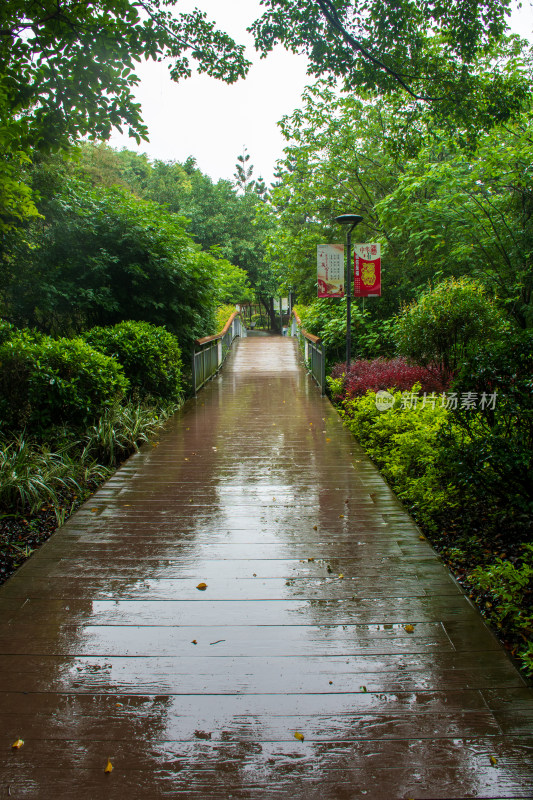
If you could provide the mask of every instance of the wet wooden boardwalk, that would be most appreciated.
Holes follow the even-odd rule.
[[[297,363],[293,340],[250,338],[240,343],[221,374],[170,425],[158,443],[135,455],[0,591],[0,798],[186,798],[326,800],[533,798],[533,695],[393,495]],[[10,745],[20,737],[25,744],[15,751]],[[109,758],[114,771],[103,773]]]

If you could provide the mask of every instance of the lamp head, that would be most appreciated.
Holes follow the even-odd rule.
[[[345,213],[335,217],[335,221],[340,224],[344,225],[351,224],[353,227],[362,221],[363,217],[359,215],[351,213]]]

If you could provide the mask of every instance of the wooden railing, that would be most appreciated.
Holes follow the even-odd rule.
[[[290,322],[290,336],[297,336],[304,355],[306,365],[320,389],[322,395],[324,395],[326,386],[325,373],[325,350],[320,338],[307,332],[301,325],[301,321],[296,311],[293,309]]]
[[[219,371],[236,337],[246,337],[246,326],[239,312],[235,311],[229,319],[221,332],[213,336],[204,337],[196,340],[192,355],[192,384],[195,396],[199,389]]]

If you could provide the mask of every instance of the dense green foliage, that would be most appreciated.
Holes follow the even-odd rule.
[[[441,282],[431,289],[424,292],[419,299],[404,307],[394,327],[394,336],[399,353],[424,366],[432,366],[447,376],[456,372],[459,364],[489,338],[495,339],[509,327],[503,313],[487,295],[482,284],[464,277],[459,279],[451,278]]]
[[[140,399],[155,398],[167,401],[176,401],[180,398],[182,365],[181,352],[176,338],[163,327],[157,327],[144,322],[125,321],[112,327],[96,327],[86,332],[83,337],[93,348],[116,359],[122,367],[129,382],[130,394]]]
[[[296,306],[303,328],[313,335],[319,336],[325,348],[327,361],[330,366],[346,357],[346,301],[343,297],[341,300],[320,298],[305,306],[300,304]],[[391,355],[394,351],[394,344],[392,340],[392,323],[385,320],[372,320],[368,312],[363,313],[361,308],[353,303],[351,311],[352,355],[356,357],[377,357],[381,355]]]
[[[69,179],[44,209],[47,225],[30,230],[32,246],[19,245],[13,251],[1,280],[1,290],[5,316],[20,326],[33,325],[51,333],[74,333],[94,325],[111,325],[126,319],[141,320],[168,327],[187,345],[212,325],[215,298],[211,286],[211,271],[216,259],[199,251],[185,231],[183,220],[167,212],[158,204],[137,199],[127,191],[118,188],[89,190],[84,184]]]
[[[216,332],[219,333],[221,332],[232,315],[236,310],[235,306],[229,304],[219,307],[216,312]]]
[[[385,412],[377,410],[375,393],[369,392],[366,396],[347,401],[343,405],[342,413],[349,428],[379,467],[398,495],[452,567],[459,571],[477,597],[485,603],[490,595],[491,605],[483,606],[486,616],[499,626],[501,634],[515,647],[526,671],[532,669],[531,616],[531,546],[520,542],[530,542],[533,536],[531,506],[527,515],[523,505],[515,508],[514,501],[521,497],[521,487],[508,483],[520,478],[521,456],[526,450],[527,443],[515,457],[512,472],[486,475],[494,465],[477,464],[468,479],[462,468],[472,446],[484,445],[486,458],[490,461],[490,449],[495,443],[484,438],[479,426],[479,413],[473,410],[461,412],[471,416],[468,430],[461,424],[458,413],[444,407],[443,402],[411,404],[397,391],[393,408]],[[493,555],[508,551],[522,553],[522,566]],[[464,564],[473,562],[479,565],[468,574],[464,573]]]
[[[317,76],[334,76],[340,78],[346,88],[356,93],[370,92],[377,96],[405,96],[405,112],[416,118],[417,111],[426,104],[440,120],[453,121],[474,130],[506,120],[521,106],[529,92],[528,74],[518,62],[508,67],[509,49],[515,56],[520,50],[520,44],[505,38],[510,0],[481,0],[473,4],[468,0],[442,4],[412,0],[399,0],[393,4],[377,0],[361,3],[354,0],[305,0],[295,3],[284,0],[265,0],[266,11],[252,26],[257,46],[266,54],[279,42],[294,52],[305,52],[309,60],[309,72]]]
[[[350,209],[361,214],[364,221],[356,228],[357,241],[378,241],[382,244],[383,296],[365,304],[372,317],[389,318],[405,303],[415,300],[428,283],[451,277],[468,276],[482,282],[522,327],[530,325],[533,282],[531,213],[533,192],[531,114],[526,110],[505,125],[479,131],[475,147],[461,127],[452,132],[439,128],[429,113],[404,129],[405,118],[395,101],[375,100],[369,103],[350,95],[340,95],[330,86],[318,84],[305,93],[302,107],[281,122],[287,144],[279,172],[280,180],[272,192],[272,214],[277,223],[267,238],[267,257],[283,286],[296,288],[300,300],[311,301],[316,294],[316,244],[344,241],[345,232],[334,222],[335,216]]]
[[[69,146],[77,138],[87,135],[106,139],[114,128],[125,126],[135,139],[147,138],[147,132],[131,90],[138,81],[134,68],[142,58],[155,60],[170,59],[170,76],[175,80],[191,75],[191,60],[196,63],[198,70],[231,83],[246,73],[249,63],[243,58],[243,48],[209,22],[200,10],[182,13],[176,11],[177,0],[98,0],[88,3],[83,0],[9,0],[0,6],[0,232],[37,213],[32,196],[20,173],[20,165],[29,162],[35,153]]]
[[[123,397],[128,388],[128,382],[118,362],[94,349],[80,339],[54,339],[42,336],[39,341],[29,341],[22,338],[13,338],[0,346],[0,423],[3,434],[25,430],[42,434],[52,427],[66,425],[78,430],[82,429],[105,410]]]

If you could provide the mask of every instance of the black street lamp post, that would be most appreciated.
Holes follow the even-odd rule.
[[[345,213],[336,217],[335,221],[341,225],[350,226],[347,231],[347,247],[346,270],[346,279],[345,283],[346,287],[347,313],[346,350],[346,374],[348,375],[350,367],[351,355],[351,285],[352,281],[351,260],[351,234],[353,229],[364,219],[359,215],[351,213]]]

